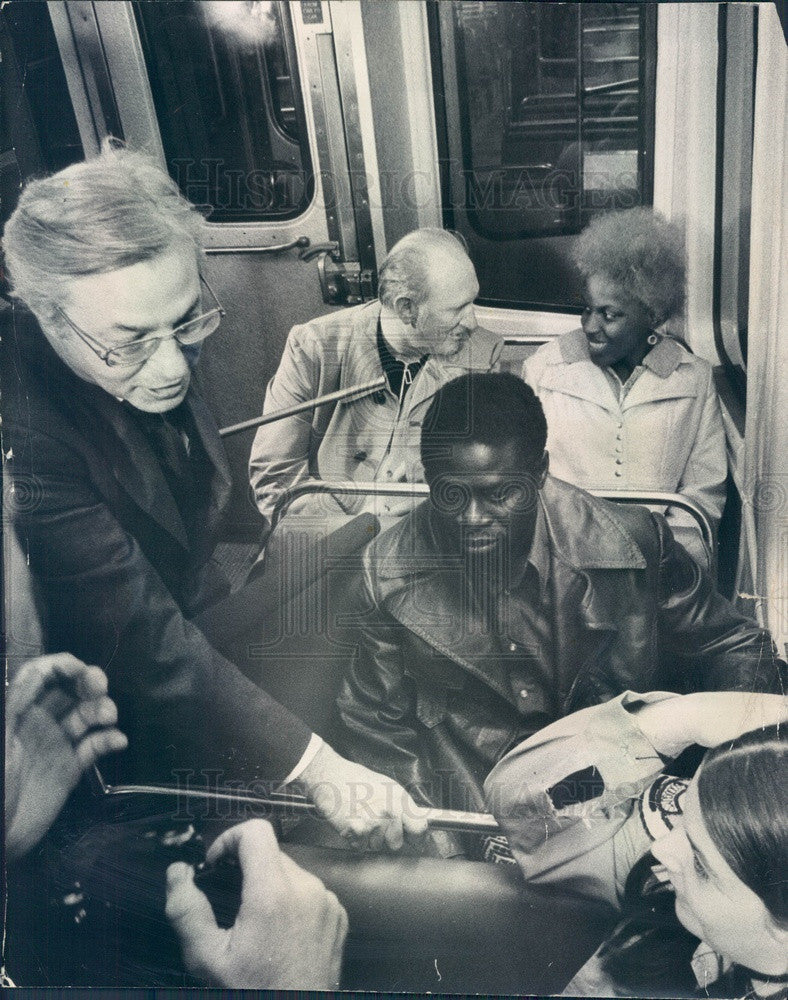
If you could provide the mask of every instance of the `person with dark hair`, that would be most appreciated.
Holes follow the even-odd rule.
[[[697,693],[686,695],[625,693],[605,704],[591,707],[552,724],[510,752],[491,772],[485,786],[487,799],[527,880],[613,903],[623,908],[623,919],[614,932],[564,989],[569,996],[684,996],[785,997],[788,980],[788,766],[788,703],[784,697],[740,692]],[[692,745],[710,748],[693,779],[670,777],[671,761]]]
[[[204,220],[166,173],[146,156],[107,144],[99,156],[28,183],[4,229],[3,246],[14,304],[1,304],[4,471],[14,500],[14,527],[22,543],[45,610],[48,650],[65,649],[106,670],[121,729],[131,744],[117,764],[125,780],[174,783],[182,769],[211,768],[216,780],[263,780],[275,785],[298,779],[321,811],[348,838],[401,843],[404,830],[419,834],[427,827],[406,795],[384,778],[345,760],[212,645],[209,612],[229,595],[230,585],[211,558],[230,492],[229,466],[213,418],[193,385],[192,374],[202,341],[217,330],[224,312],[203,275]],[[235,607],[251,633],[260,635],[264,593],[250,586],[234,595]],[[372,794],[362,813],[355,796],[360,783]]]
[[[487,371],[496,368],[502,347],[502,339],[477,325],[473,303],[480,290],[474,267],[461,241],[449,231],[426,227],[407,234],[394,245],[380,267],[378,300],[325,315],[291,328],[278,370],[266,390],[264,414],[338,390],[385,377],[385,388],[263,426],[256,433],[250,457],[250,477],[258,509],[270,526],[273,510],[292,488],[316,480],[334,481],[423,482],[419,453],[419,430],[430,401],[439,387],[465,371]],[[372,513],[396,516],[410,510],[411,502],[385,498],[365,504],[358,498],[319,495],[299,498],[288,507],[288,514],[298,514],[302,523],[311,517],[320,527],[327,516],[342,518],[372,507]]]
[[[483,807],[482,784],[491,767],[513,746],[569,712],[604,701],[629,688],[716,689],[783,691],[785,665],[777,658],[768,635],[717,593],[707,573],[675,542],[662,516],[640,507],[615,505],[548,475],[547,428],[541,405],[531,388],[515,375],[472,373],[439,389],[424,420],[420,449],[431,496],[409,516],[375,539],[365,552],[356,596],[359,648],[337,700],[348,754],[397,778],[419,801],[468,810]]]
[[[554,475],[584,488],[646,490],[680,493],[700,505],[716,528],[724,507],[727,464],[724,430],[710,363],[690,352],[676,330],[684,300],[685,274],[683,241],[679,229],[648,208],[635,208],[596,217],[575,241],[572,258],[586,283],[586,307],[582,315],[582,327],[543,346],[523,364],[523,378],[535,389],[543,404],[550,428],[548,443]],[[666,518],[680,541],[706,565],[710,559],[693,518],[678,508],[668,508]]]

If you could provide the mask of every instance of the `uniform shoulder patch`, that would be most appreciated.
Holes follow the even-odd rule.
[[[640,815],[645,829],[653,841],[660,838],[673,829],[676,820],[683,812],[683,797],[690,780],[662,774],[644,791],[640,801]]]

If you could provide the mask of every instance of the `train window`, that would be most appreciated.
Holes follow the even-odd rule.
[[[313,191],[311,163],[288,3],[259,0],[253,3],[183,0],[164,3],[135,2],[134,7],[170,173],[190,200],[210,207],[212,222],[241,222],[283,220],[300,215],[311,201]]]
[[[0,4],[0,91],[3,107],[0,141],[0,199],[3,220],[7,219],[15,205],[21,182],[31,175],[57,171],[83,158],[83,148],[46,3]]]
[[[465,233],[480,271],[481,299],[492,304],[560,308],[575,305],[579,293],[563,260],[569,241],[595,213],[651,202],[653,135],[655,17],[652,4],[618,3],[595,4],[454,0],[433,6],[432,34],[439,122],[444,124],[443,189],[446,222]]]

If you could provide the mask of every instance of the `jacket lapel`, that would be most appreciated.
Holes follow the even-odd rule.
[[[626,410],[638,405],[648,404],[661,400],[698,396],[698,389],[695,375],[691,364],[680,365],[671,374],[671,378],[663,377],[646,367],[637,379],[625,398],[622,409]],[[681,349],[676,345],[677,351]]]
[[[460,556],[444,555],[429,520],[429,501],[420,505],[411,517],[403,519],[378,548],[376,554],[376,572],[383,579],[396,580],[396,590],[385,605],[393,617],[445,658],[480,679],[507,699],[512,698],[508,679],[501,665],[501,652],[498,640],[487,624],[479,606],[469,597],[464,559]],[[462,676],[449,664],[437,657],[428,664],[429,675],[448,687],[462,687]],[[413,534],[402,544],[408,531]]]
[[[408,403],[411,413],[419,407],[429,403],[440,387],[448,380],[439,361],[435,357],[430,356],[418,374],[409,392],[410,398]],[[464,369],[460,369],[455,373],[458,375],[463,373]]]
[[[620,629],[622,610],[621,581],[617,574],[611,577],[604,570],[637,570],[646,568],[645,558],[634,540],[607,511],[604,505],[595,501],[582,491],[549,476],[543,490],[543,501],[553,553],[552,598],[554,633],[555,665],[565,712],[573,707],[575,692],[589,679],[594,667],[610,650]]]
[[[377,346],[377,331],[380,312],[380,303],[373,303],[359,310],[352,323],[346,346],[346,364],[342,365],[343,375],[341,389],[356,384],[362,384],[379,378],[384,374]],[[352,397],[351,403],[359,397]],[[339,406],[344,405],[340,401]]]
[[[467,593],[461,559],[452,568],[444,566],[441,570],[413,576],[410,587],[405,588],[389,606],[389,610],[396,619],[439,653],[485,683],[507,700],[511,698],[511,692],[501,661],[501,651],[497,638],[490,630],[478,608],[468,597],[457,598]],[[442,668],[437,660],[429,664],[430,675],[448,687],[462,687],[462,679],[450,668]]]
[[[618,404],[611,387],[602,369],[589,360],[580,360],[568,365],[551,365],[546,368],[540,380],[540,390],[545,389],[554,392],[588,401],[609,411],[614,412],[618,411]]]

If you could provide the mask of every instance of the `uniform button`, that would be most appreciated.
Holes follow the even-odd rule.
[[[509,651],[512,652],[516,652],[517,647],[516,644],[512,642],[512,643],[509,644]]]
[[[620,441],[622,440],[622,434],[619,432],[617,435],[617,440]]]
[[[616,465],[623,465],[623,459],[621,458],[616,458],[615,461]]]
[[[518,695],[521,699],[525,699],[528,697],[529,693],[527,689],[523,688],[519,690]]]
[[[615,474],[616,477],[621,477],[623,474],[621,470],[617,469],[616,469],[614,474]]]
[[[363,450],[354,453],[353,459],[358,462],[362,462],[366,460],[367,456],[367,452]]]

